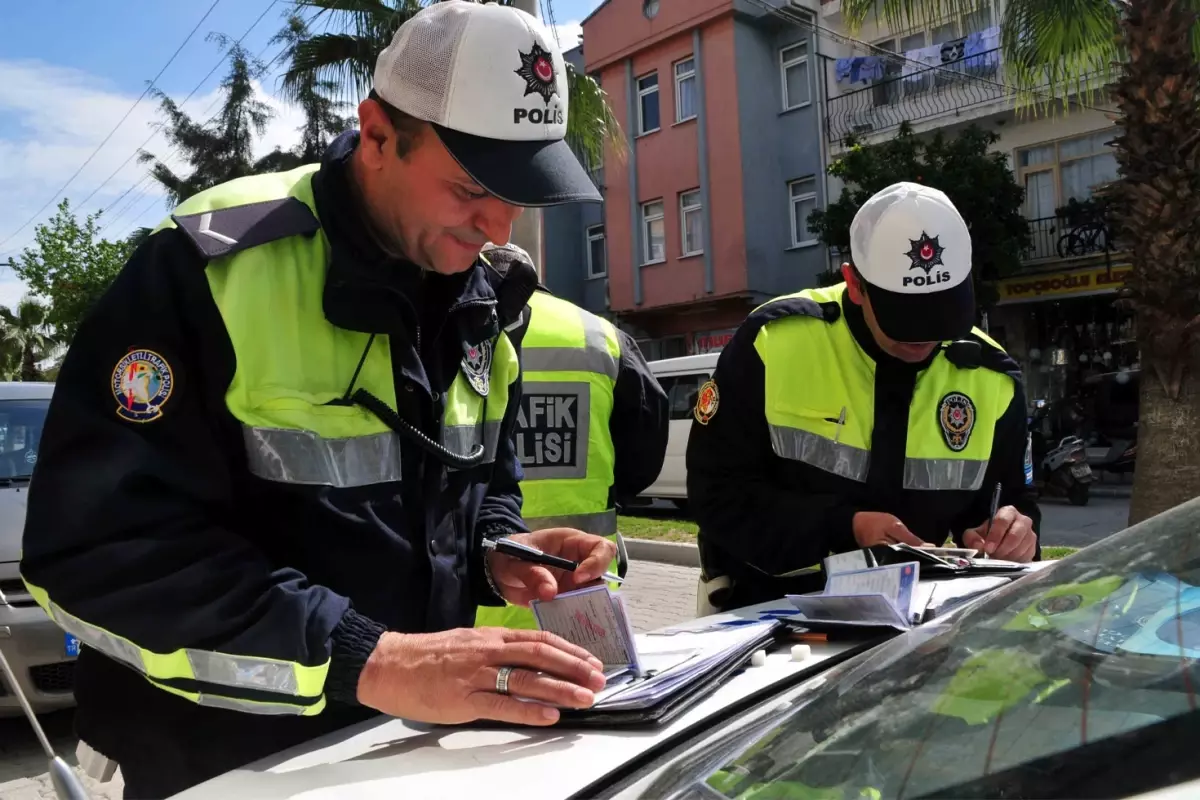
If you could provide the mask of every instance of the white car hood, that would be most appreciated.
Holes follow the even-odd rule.
[[[645,728],[561,729],[474,729],[423,725],[395,719],[363,723],[222,776],[175,796],[184,800],[266,800],[271,797],[299,800],[423,798],[519,798],[523,800],[560,800],[584,789],[651,748],[678,735],[739,700],[782,681],[854,646],[850,644],[814,645],[812,657],[802,662],[792,661],[787,650],[769,655],[765,667],[748,667],[669,724]],[[779,601],[729,614],[716,615],[712,620],[754,617],[754,610],[781,607]]]

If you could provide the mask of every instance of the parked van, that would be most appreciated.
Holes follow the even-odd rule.
[[[669,438],[663,467],[657,480],[642,494],[645,499],[668,499],[686,511],[686,453],[688,436],[693,418],[693,411],[699,390],[714,372],[719,354],[714,353],[680,357],[649,362],[649,367],[668,396],[670,412]]]

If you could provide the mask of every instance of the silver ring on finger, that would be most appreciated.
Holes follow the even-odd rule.
[[[515,667],[509,666],[502,666],[497,670],[496,685],[496,692],[502,695],[509,695],[509,679]]]

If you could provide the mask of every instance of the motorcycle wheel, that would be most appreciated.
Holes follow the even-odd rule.
[[[1067,499],[1072,505],[1079,506],[1083,506],[1088,504],[1090,497],[1090,493],[1088,484],[1080,483],[1075,483],[1067,490]]]

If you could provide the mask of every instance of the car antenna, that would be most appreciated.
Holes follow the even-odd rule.
[[[24,713],[34,730],[45,754],[49,761],[49,772],[56,795],[60,800],[89,800],[89,796],[78,776],[65,761],[55,753],[42,727],[36,717],[2,650],[0,650],[0,663],[8,683],[12,688],[18,699]]]

